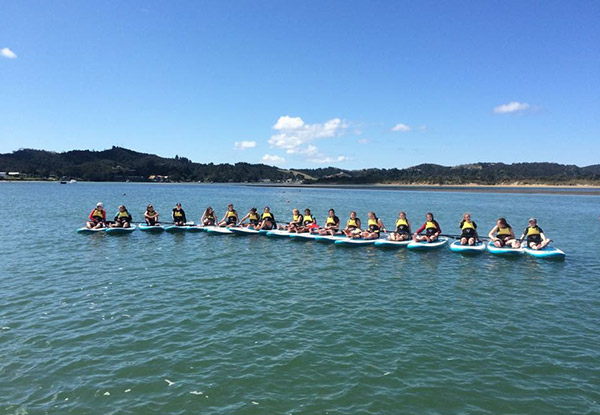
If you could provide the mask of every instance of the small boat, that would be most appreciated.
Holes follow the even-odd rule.
[[[527,247],[523,247],[523,251],[527,254],[534,257],[542,259],[557,260],[564,260],[566,256],[565,252],[557,248],[550,245],[548,245],[541,249],[535,250],[531,248]]]
[[[524,251],[522,247],[517,248],[507,247],[508,246],[501,247],[497,247],[491,240],[487,245],[487,249],[491,254],[501,256],[515,256],[522,255]]]
[[[189,226],[183,225],[170,225],[165,227],[165,231],[168,233],[182,233],[186,231],[188,227]]]
[[[289,237],[295,240],[301,240],[305,241],[310,240],[315,240],[320,235],[311,233],[305,232],[307,233],[289,233]]]
[[[152,233],[159,233],[164,231],[165,227],[162,225],[150,225],[143,223],[145,224],[141,224],[137,227],[142,231]]]
[[[349,238],[345,237],[347,238],[342,238],[334,242],[336,246],[346,246],[351,247],[363,245],[374,245],[375,243],[378,239],[357,239]]]
[[[256,235],[260,234],[260,231],[250,227],[228,227],[229,230],[236,234],[243,235]]]
[[[290,233],[286,230],[279,229],[277,230],[272,230],[267,232],[266,235],[266,236],[271,237],[284,237],[289,238]]]
[[[397,241],[386,239],[382,239],[384,240],[377,240],[374,245],[378,247],[383,248],[394,249],[403,248],[410,244],[413,241],[409,239],[410,240]]]
[[[77,233],[84,234],[91,234],[105,232],[107,228],[91,228],[83,227],[77,229]]]
[[[232,231],[225,227],[219,227],[215,226],[206,230],[207,234],[218,235],[232,235],[233,233]]]

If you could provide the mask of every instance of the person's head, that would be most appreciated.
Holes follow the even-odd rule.
[[[101,210],[104,209],[104,206],[102,202],[99,202],[96,204],[96,208]]]
[[[329,209],[328,213],[329,217],[333,217],[335,216],[335,212],[333,208],[331,209]]]
[[[304,215],[311,215],[311,213],[310,209],[306,208],[308,209],[305,209],[304,213],[306,214]]]
[[[177,203],[176,206],[177,209],[181,209],[182,208],[182,204],[181,203]]]
[[[355,211],[351,211],[350,214],[350,218],[354,218],[352,219],[356,218],[356,213]]]
[[[295,208],[292,211],[293,215],[297,216],[297,215],[301,214],[300,213],[299,209]]]
[[[252,207],[250,210],[251,213],[255,213],[257,212],[257,208],[256,207]]]
[[[404,211],[400,211],[399,214],[399,218],[402,219],[406,219],[406,213]]]
[[[371,211],[367,213],[369,214],[368,215],[369,219],[377,219],[375,212]]]
[[[508,227],[508,225],[507,220],[503,217],[502,217],[497,220],[497,225],[500,227]]]
[[[429,211],[426,215],[426,220],[429,221],[433,221],[434,219],[434,215],[430,212]]]
[[[123,212],[126,211],[126,207],[124,205],[120,205],[119,207],[119,211]]]
[[[213,213],[213,210],[211,206],[208,206],[205,211],[206,214],[210,214]]]
[[[537,224],[537,219],[532,217],[533,218],[530,218],[528,222],[529,224],[529,226],[536,226]]]
[[[151,212],[151,211],[155,210],[154,209],[152,204],[148,204],[147,209],[147,210]]]
[[[267,213],[271,212],[270,211],[270,207],[269,206],[265,206],[264,208],[264,212]]]
[[[234,209],[233,204],[228,204],[228,210],[231,211]]]
[[[463,216],[463,220],[468,221],[472,220],[471,219],[471,217],[470,213],[464,213]]]

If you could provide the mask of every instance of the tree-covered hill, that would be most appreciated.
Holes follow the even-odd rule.
[[[19,172],[29,178],[59,178],[63,177],[93,181],[142,181],[157,180],[189,182],[193,181],[214,182],[272,182],[301,181],[318,184],[446,184],[451,185],[466,184],[500,185],[505,184],[591,184],[600,185],[600,165],[582,167],[552,163],[477,163],[450,167],[433,164],[424,164],[407,168],[347,170],[332,167],[313,169],[297,169],[285,170],[262,164],[239,163],[233,164],[207,164],[195,163],[184,157],[166,158],[117,147],[102,151],[77,150],[60,153],[41,150],[23,149],[7,154],[0,154],[0,172]]]

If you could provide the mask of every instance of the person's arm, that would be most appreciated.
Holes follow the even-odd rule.
[[[425,229],[426,225],[426,223],[424,223],[419,229],[418,228],[416,232],[415,230],[415,234],[419,234]]]
[[[489,232],[488,237],[493,241],[499,240],[498,239],[495,235],[495,231],[496,233],[498,229],[498,225],[497,225],[492,228],[493,229]],[[513,233],[513,238],[511,239],[514,239],[514,235]],[[512,230],[511,228],[511,232],[512,234]]]
[[[172,214],[172,220],[175,221],[175,209],[173,209]]]
[[[187,221],[186,215],[184,210],[182,209],[181,211],[182,215],[182,219],[185,224]]]
[[[361,220],[357,218],[356,221],[357,229],[362,229],[362,225]]]
[[[88,217],[88,218],[91,222],[93,219],[93,214],[95,210],[94,208],[90,213]]]
[[[387,231],[384,225],[382,220],[380,219],[378,219],[378,226],[379,226],[381,231],[383,232],[387,232]]]
[[[244,221],[249,217],[250,213],[249,213],[245,215],[239,222],[240,225],[243,224]]]
[[[407,221],[408,230],[409,234],[413,233],[411,231],[411,225],[409,220],[407,218],[406,223]]]
[[[144,218],[146,219],[150,219],[150,216],[148,215],[148,211],[145,211],[144,214]]]
[[[442,230],[438,222],[436,220],[435,222],[437,229],[437,231],[435,235],[435,236],[439,236],[442,232]]]

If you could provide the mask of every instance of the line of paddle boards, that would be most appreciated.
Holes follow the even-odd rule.
[[[344,235],[324,235],[309,233],[291,233],[285,230],[259,230],[249,227],[234,227],[200,226],[190,223],[182,226],[172,225],[154,225],[140,224],[139,226],[133,225],[127,228],[79,228],[76,232],[89,234],[104,232],[111,235],[122,235],[132,233],[137,229],[149,233],[160,233],[206,232],[213,235],[265,235],[269,237],[288,238],[299,241],[314,241],[322,243],[332,243],[338,246],[354,247],[364,245],[371,245],[386,249],[395,249],[406,248],[413,251],[427,251],[439,249],[448,243],[449,238],[441,237],[433,242],[407,240],[403,241],[395,241],[387,239],[357,239],[349,238]],[[518,248],[506,247],[497,247],[491,242],[485,243],[480,241],[473,245],[463,245],[457,240],[448,245],[451,252],[467,255],[473,255],[482,253],[486,250],[490,253],[497,256],[514,257],[525,254],[538,258],[546,259],[563,260],[566,256],[565,252],[551,245],[539,250],[535,250],[524,246]]]

